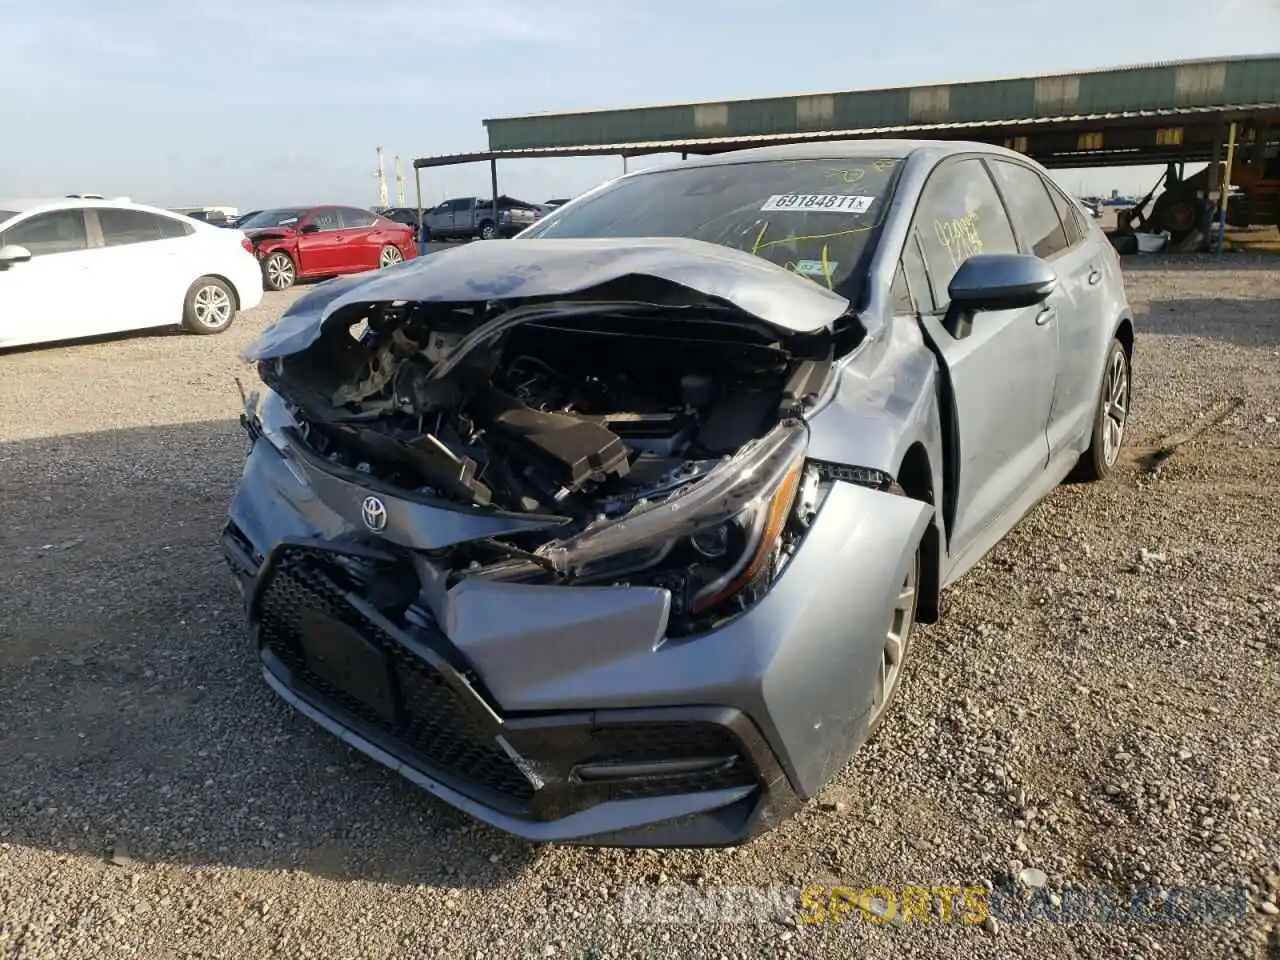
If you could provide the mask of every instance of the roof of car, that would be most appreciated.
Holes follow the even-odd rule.
[[[975,152],[1022,157],[1013,151],[986,143],[947,140],[883,139],[863,139],[781,144],[734,151],[689,159],[678,166],[731,164],[749,162],[814,159],[818,160],[868,158],[903,159],[917,153],[929,153],[939,158],[951,154]],[[654,171],[669,168],[653,167]]]
[[[60,198],[32,198],[0,199],[0,210],[9,211],[16,213],[26,213],[36,210],[48,210],[71,209],[90,207],[95,208],[113,208],[125,207],[164,215],[172,217],[181,215],[169,210],[134,202],[126,197],[99,199],[68,197]]]

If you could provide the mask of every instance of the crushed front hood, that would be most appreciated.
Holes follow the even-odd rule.
[[[265,331],[241,356],[252,363],[303,351],[315,341],[329,316],[352,303],[405,301],[463,303],[575,295],[629,276],[652,277],[732,305],[747,315],[784,333],[808,334],[830,329],[851,307],[847,299],[754,255],[707,242],[680,238],[547,239],[476,242],[423,257],[386,270],[360,274],[320,284],[296,302],[283,318]]]

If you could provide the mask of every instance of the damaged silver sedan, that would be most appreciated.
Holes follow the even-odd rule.
[[[528,840],[640,846],[727,845],[755,836],[822,788],[882,721],[904,675],[915,623],[937,619],[940,595],[1069,472],[1100,479],[1115,465],[1127,418],[1133,327],[1111,246],[1037,166],[1015,153],[973,144],[870,141],[753,150],[625,176],[567,204],[513,241],[475,244],[312,288],[246,352],[265,384],[245,404],[250,446],[222,543],[243,591],[267,682],[302,713],[453,805]]]

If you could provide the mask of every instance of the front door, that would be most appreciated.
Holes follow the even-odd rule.
[[[298,224],[299,273],[311,276],[322,276],[341,273],[348,256],[345,251],[341,219],[335,207],[321,207],[312,211]]]
[[[0,246],[21,246],[31,253],[32,259],[0,269],[0,348],[25,344],[54,341],[97,333],[103,320],[101,312],[127,309],[127,304],[116,305],[99,303],[96,297],[95,259],[99,251],[89,249],[85,218],[81,208],[37,214],[15,224],[0,235]]]
[[[425,214],[429,235],[436,237],[447,237],[453,232],[452,201],[445,201]]]
[[[958,339],[947,332],[942,322],[949,301],[948,286],[959,266],[972,255],[1019,252],[1007,214],[985,166],[975,158],[945,162],[931,175],[918,207],[911,243],[917,243],[927,274],[931,309],[921,318],[926,332],[944,358],[956,413],[954,453],[958,467],[949,550],[955,558],[980,539],[1043,473],[1048,461],[1047,426],[1054,387],[1057,345],[1051,310],[1041,307],[981,313],[975,317],[970,334]]]

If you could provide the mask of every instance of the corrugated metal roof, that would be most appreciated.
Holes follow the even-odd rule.
[[[628,107],[600,107],[546,111],[485,119],[483,123],[523,120],[539,120],[551,117],[576,116],[634,110],[648,110],[660,108],[752,103],[757,101],[930,88],[931,87],[994,83],[1023,80],[1045,80],[1058,78],[1088,76],[1111,73],[1151,71],[1206,64],[1266,61],[1280,59],[1280,53],[1274,53],[1158,61],[1145,63],[1097,67],[1018,76],[1003,75],[961,79],[951,79],[876,87],[856,87],[840,91],[826,90],[775,94],[758,97],[743,97],[676,101]]]
[[[996,121],[972,121],[901,125],[825,131],[814,131],[730,137],[683,139],[606,144],[590,144],[447,154],[414,159],[414,168],[425,168],[502,159],[607,155],[638,155],[658,153],[695,152],[792,142],[811,142],[902,135],[927,139],[927,134],[968,130],[994,130],[1136,120],[1157,120],[1162,118],[1214,114],[1226,115],[1280,112],[1280,102],[1185,107],[1148,110],[1082,114],[1057,117],[1027,117]]]

